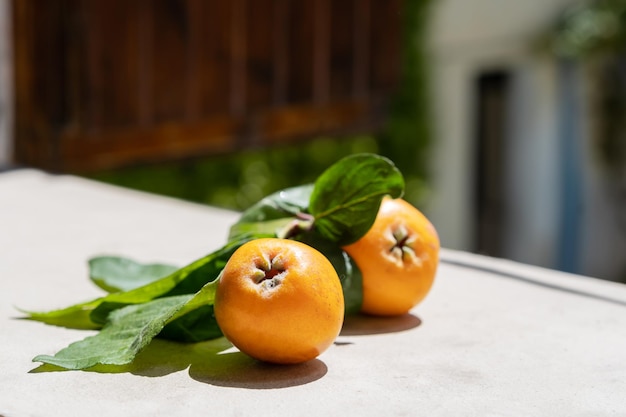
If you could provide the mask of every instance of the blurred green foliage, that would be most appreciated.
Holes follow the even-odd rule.
[[[404,0],[403,5],[403,27],[400,84],[392,100],[388,122],[383,131],[376,134],[338,138],[320,137],[301,144],[246,151],[238,153],[148,166],[133,167],[94,174],[91,178],[113,184],[202,203],[238,210],[243,210],[270,193],[288,187],[313,182],[322,171],[342,157],[359,152],[377,153],[389,157],[403,173],[406,183],[405,199],[419,207],[427,194],[428,154],[430,135],[427,94],[426,63],[424,52],[425,32],[431,0]]]
[[[319,174],[338,159],[354,153],[367,152],[377,153],[377,144],[372,136],[341,138],[319,138],[303,144],[246,151],[228,155],[223,155],[157,165],[136,167],[95,174],[92,178],[109,183],[206,204],[238,210],[243,210],[269,194],[284,188],[313,182]]]
[[[432,137],[430,119],[428,81],[427,74],[428,66],[425,50],[426,33],[432,2],[431,0],[408,0],[403,3],[405,8],[403,12],[403,27],[400,84],[396,94],[392,101],[387,125],[377,138],[380,154],[388,157],[396,164],[405,177],[406,185],[405,199],[415,205],[420,206],[427,196],[429,171],[429,153]]]
[[[608,183],[605,189],[616,206],[615,213],[617,230],[626,236],[626,0],[590,0],[577,3],[568,8],[546,35],[548,49],[555,57],[565,60],[575,60],[583,68],[586,79],[588,95],[587,107],[589,116],[592,150],[604,169]],[[619,280],[626,283],[626,262],[623,271]]]
[[[626,18],[626,0],[597,0],[578,3],[566,10],[548,34],[548,47],[553,54],[562,59],[576,59],[585,64],[587,77],[593,92],[590,105],[593,118],[594,149],[610,173],[623,183],[626,173]]]
[[[567,8],[548,35],[549,46],[556,55],[563,57],[581,58],[599,54],[623,54],[626,46],[626,0],[597,0],[576,3]]]

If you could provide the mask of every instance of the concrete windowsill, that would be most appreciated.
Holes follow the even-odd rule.
[[[112,415],[120,416],[165,415],[366,415],[379,416],[402,415],[513,415],[626,415],[626,360],[626,286],[457,251],[444,250],[436,282],[428,298],[407,316],[387,320],[362,317],[349,318],[336,344],[314,361],[296,367],[275,367],[260,364],[231,349],[218,356],[203,353],[229,347],[223,339],[193,347],[160,341],[153,344],[127,372],[111,374],[84,371],[62,372],[31,372],[39,365],[30,361],[37,354],[51,354],[91,333],[15,319],[21,315],[14,307],[37,310],[57,308],[102,295],[87,279],[86,259],[97,254],[122,254],[139,260],[185,264],[221,246],[237,213],[108,186],[69,176],[51,176],[35,170],[15,170],[0,175],[0,416],[27,416]]]

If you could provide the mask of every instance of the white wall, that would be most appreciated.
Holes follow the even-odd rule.
[[[474,167],[471,156],[473,144],[468,134],[471,124],[471,115],[467,110],[471,108],[470,80],[468,64],[460,63],[443,65],[435,65],[435,70],[432,76],[433,96],[434,133],[435,137],[431,161],[432,191],[428,205],[425,210],[438,231],[443,247],[455,249],[470,249],[473,241],[473,231],[471,226],[474,218],[472,202],[472,190]]]
[[[508,206],[507,233],[515,238],[508,239],[504,251],[507,257],[525,262],[551,267],[555,266],[559,223],[558,200],[559,172],[555,162],[558,158],[558,135],[557,82],[553,61],[538,56],[534,48],[536,38],[571,0],[529,0],[522,2],[504,2],[497,0],[442,0],[435,3],[430,39],[432,94],[434,102],[435,146],[432,164],[434,192],[426,211],[439,231],[444,247],[465,250],[473,249],[475,215],[472,211],[474,185],[474,115],[472,81],[482,71],[505,69],[511,71],[513,84],[510,121],[507,174],[509,179],[507,200]]]
[[[597,152],[594,148],[595,142],[594,138],[588,135],[583,143],[583,154],[582,163],[585,173],[582,186],[585,198],[581,209],[583,213],[583,220],[581,226],[582,239],[580,243],[580,274],[601,278],[624,281],[626,274],[626,195],[619,196],[614,185],[604,168],[604,164],[599,158]],[[588,97],[591,93],[588,86],[583,91]]]
[[[13,91],[11,79],[12,79],[12,71],[10,63],[11,51],[10,41],[9,0],[0,0],[0,169],[10,164],[12,148],[11,145],[12,124],[13,118],[12,97]]]
[[[507,178],[505,238],[504,256],[523,262],[549,267],[557,267],[560,227],[560,178],[558,93],[557,72],[553,60],[535,58],[530,55],[513,68],[513,81],[510,108],[510,121],[505,159],[507,163],[505,174]]]
[[[613,280],[624,280],[626,276],[626,223],[621,227],[617,226],[619,216],[625,217],[623,200],[616,206],[614,191],[604,176],[602,170],[593,162],[592,153],[588,153],[585,163],[590,167],[589,174],[585,179],[584,190],[587,198],[584,207],[585,216],[582,226],[582,231],[584,238],[581,243],[580,251],[581,257],[581,274]],[[618,213],[620,209],[622,213]]]
[[[438,230],[444,247],[465,250],[473,250],[475,214],[473,210],[474,175],[476,171],[474,156],[475,140],[473,83],[477,75],[484,71],[505,69],[511,74],[511,84],[505,161],[506,191],[504,256],[517,261],[554,268],[561,267],[560,254],[566,241],[562,222],[566,211],[573,212],[579,239],[574,250],[576,273],[607,279],[623,279],[626,273],[626,224],[621,230],[617,225],[617,219],[624,206],[624,201],[619,205],[593,148],[593,139],[588,131],[588,90],[582,72],[576,73],[566,86],[562,84],[565,78],[557,60],[538,53],[534,47],[537,36],[546,30],[563,9],[578,0],[528,0],[521,2],[494,0],[439,0],[435,5],[429,41],[435,137],[432,161],[433,187],[432,198],[425,210]],[[567,146],[580,146],[580,159],[574,180],[563,171],[563,154],[571,149]],[[573,142],[563,144],[563,110],[573,102],[579,107],[579,112],[569,116],[570,127],[574,128]],[[573,180],[578,200],[573,208],[563,199],[563,184]],[[573,91],[571,98],[562,95]],[[621,214],[626,223],[626,213]]]
[[[514,1],[490,0],[438,0],[434,5],[434,18],[431,25],[431,46],[441,54],[460,56],[476,55],[481,49],[486,48],[493,50],[493,45],[500,45],[508,49],[513,46],[525,43],[547,27],[564,7],[578,3],[578,0],[536,0]]]

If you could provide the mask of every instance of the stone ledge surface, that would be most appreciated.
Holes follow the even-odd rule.
[[[141,260],[185,264],[221,246],[237,213],[122,189],[69,176],[51,176],[35,170],[20,170],[0,174],[0,415],[5,417],[95,415],[137,416],[216,415],[296,416],[343,415],[378,416],[428,415],[433,416],[589,416],[626,415],[626,330],[626,286],[457,251],[444,250],[436,282],[428,298],[408,315],[394,319],[350,317],[336,343],[318,359],[296,367],[279,367],[260,364],[235,351],[224,339],[193,345],[157,341],[150,345],[131,366],[118,373],[73,371],[39,372],[30,359],[38,354],[51,354],[92,332],[67,329],[17,319],[20,315],[16,308],[46,310],[102,295],[87,279],[86,259],[98,253],[121,254]]]

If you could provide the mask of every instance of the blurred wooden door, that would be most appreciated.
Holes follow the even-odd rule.
[[[323,134],[372,131],[384,121],[386,102],[398,79],[401,0],[13,0],[15,97],[15,162],[62,172],[81,172],[118,167],[124,165],[227,152],[300,140]]]

